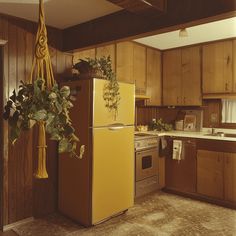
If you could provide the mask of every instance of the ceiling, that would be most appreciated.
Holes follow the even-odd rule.
[[[156,48],[163,50],[178,47],[189,45],[206,42],[211,41],[236,37],[236,17],[235,17],[213,22],[187,28],[188,37],[179,37],[179,30],[174,31],[141,38],[134,40],[134,41]]]
[[[89,21],[93,19],[113,13],[123,9],[105,0],[44,0],[45,16],[47,25],[55,27],[59,29],[64,29],[68,27],[72,26]],[[38,20],[38,4],[39,0],[0,0],[0,13],[18,17],[37,22]]]

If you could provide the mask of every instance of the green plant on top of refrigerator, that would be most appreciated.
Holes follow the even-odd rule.
[[[113,113],[114,117],[114,119],[116,119],[118,112],[118,108],[121,97],[120,98],[119,85],[116,76],[112,69],[112,65],[110,56],[107,57],[103,56],[104,57],[92,59],[94,58],[86,58],[86,60],[79,59],[81,60],[73,66],[73,68],[79,70],[80,74],[83,73],[87,73],[91,72],[93,73],[97,73],[99,78],[105,79],[109,82],[105,84],[103,92],[103,98],[105,102],[105,106],[108,110],[109,112]]]

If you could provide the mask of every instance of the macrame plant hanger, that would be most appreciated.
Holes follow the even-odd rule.
[[[35,52],[31,71],[29,83],[33,83],[33,77],[37,78],[41,78],[43,80],[42,89],[43,91],[46,87],[50,90],[54,84],[54,79],[51,61],[47,41],[47,32],[45,22],[44,9],[43,0],[39,0],[39,18],[37,34],[36,33]],[[45,125],[45,121],[38,121],[37,124],[39,128],[38,147],[38,166],[34,176],[39,179],[43,179],[48,178],[48,174],[46,168],[46,142]]]

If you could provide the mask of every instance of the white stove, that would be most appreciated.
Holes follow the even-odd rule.
[[[146,149],[158,147],[159,142],[158,135],[154,135],[145,133],[136,133],[135,136],[135,151],[138,151]]]

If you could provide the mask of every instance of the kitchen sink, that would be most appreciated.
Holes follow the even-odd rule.
[[[206,136],[210,136],[225,137],[229,137],[236,138],[236,134],[229,133],[217,132],[218,133],[206,134],[204,135]]]

